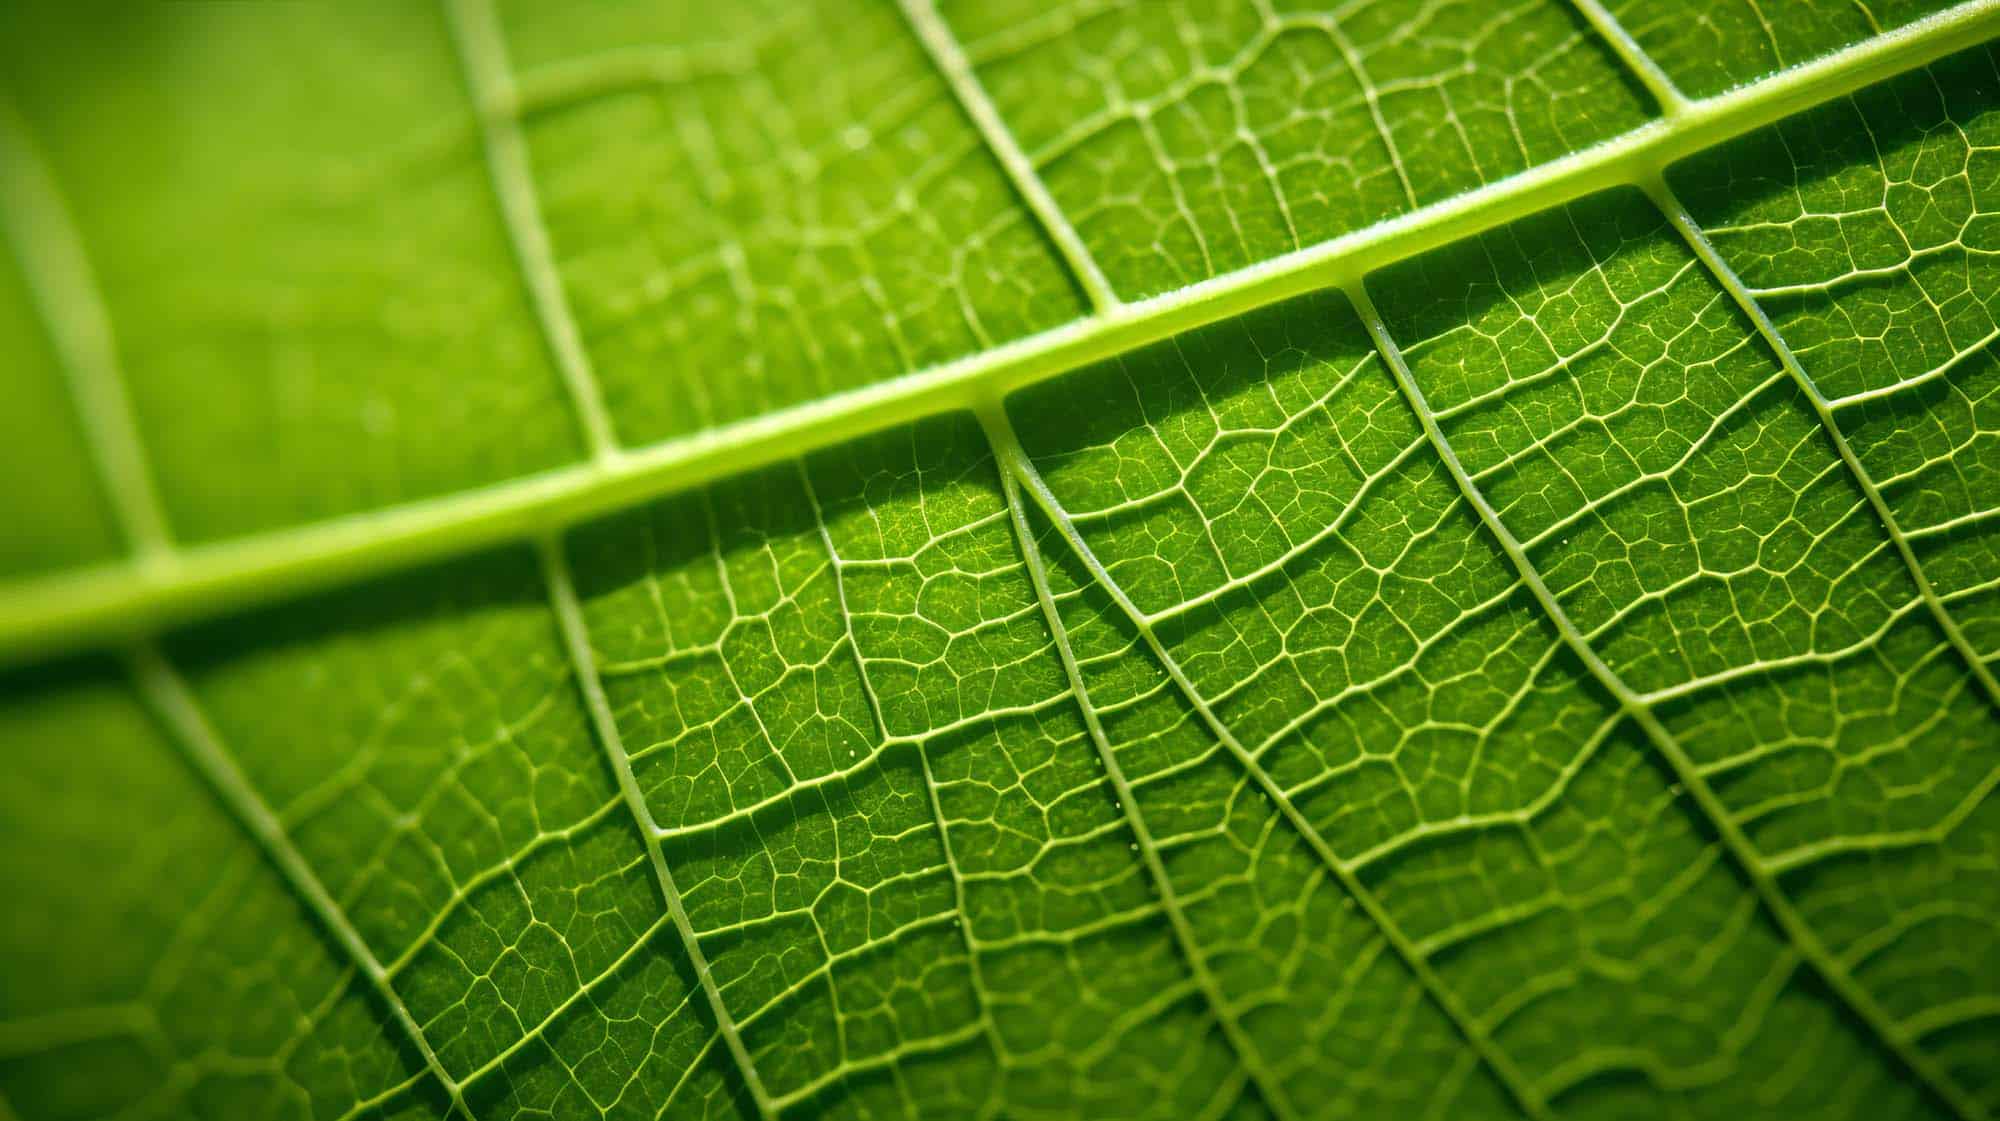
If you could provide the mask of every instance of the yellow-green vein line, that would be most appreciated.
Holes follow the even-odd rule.
[[[621,452],[601,391],[568,304],[534,185],[528,149],[519,124],[518,97],[502,34],[490,0],[444,0],[446,15],[480,129],[489,176],[514,255],[549,353],[561,373],[589,452],[598,461],[614,461]]]
[[[1523,547],[1475,483],[1442,432],[1435,415],[1363,284],[1356,282],[1347,292],[1406,400],[1461,493],[1516,570],[1562,638],[1598,682],[1641,727],[1722,842],[1780,929],[1838,998],[1906,1069],[1959,1117],[1971,1121],[1987,1117],[1984,1108],[1953,1081],[1941,1066],[1919,1049],[1882,1006],[1858,982],[1805,921],[1701,771],[1648,704],[1618,676],[1587,641],[1534,566]]]
[[[622,737],[595,666],[595,657],[583,612],[560,540],[550,535],[537,542],[552,606],[574,672],[603,751],[641,836],[664,901],[720,1032],[761,1116],[773,1120],[778,1111],[763,1083],[724,1002],[665,857],[659,829],[635,777]]]
[[[1968,0],[1959,6],[1805,65],[1690,105],[1686,112],[1472,191],[1372,226],[1180,289],[1131,303],[932,368],[626,453],[613,463],[595,461],[448,496],[257,536],[178,550],[167,573],[126,562],[20,581],[0,590],[0,663],[154,634],[167,627],[429,560],[548,533],[597,515],[922,417],[961,408],[1200,326],[1359,277],[1375,269],[1599,190],[1638,183],[1674,161],[2000,34],[2000,0]]]
[[[129,669],[135,684],[177,749],[214,792],[308,910],[364,976],[449,1097],[454,1108],[470,1121],[473,1117],[463,1095],[463,1083],[447,1071],[377,957],[288,836],[280,820],[225,748],[191,693],[157,647],[143,644],[129,653]]]
[[[1542,1095],[1495,1042],[1389,913],[1379,898],[1363,883],[1354,865],[1340,856],[1296,806],[1292,799],[1214,711],[1158,635],[1156,627],[1096,556],[1021,445],[1001,407],[994,404],[980,415],[991,418],[987,431],[1003,470],[1012,473],[1048,518],[1099,587],[1113,600],[1209,731],[1237,761],[1336,878],[1350,898],[1361,908],[1437,1007],[1449,1019],[1522,1111],[1537,1121],[1546,1121],[1550,1114]]]
[[[34,305],[62,369],[99,482],[139,570],[158,574],[170,568],[175,554],[172,538],[150,471],[120,371],[115,336],[82,241],[56,180],[15,107],[0,97],[0,224],[13,248]]]
[[[1665,117],[1671,119],[1686,113],[1691,104],[1665,72],[1600,0],[1570,0],[1574,6],[1635,79],[1646,89]]]
[[[1068,683],[1142,861],[1154,883],[1179,949],[1221,1030],[1259,1096],[1279,1121],[1293,1121],[1301,1116],[1279,1086],[1228,1003],[1201,949],[1182,901],[1161,856],[1160,849],[1140,809],[1138,799],[1106,735],[1098,711],[1092,703],[1065,626],[1051,592],[1045,564],[1022,501],[1014,471],[999,450],[1003,443],[1012,443],[1011,430],[998,402],[979,410],[979,420],[996,452],[996,465],[1022,558]]]
[[[1910,542],[1873,478],[1849,442],[1828,399],[1804,368],[1769,316],[1731,266],[1723,258],[1663,177],[1654,177],[1642,185],[1691,250],[1744,313],[1808,401],[1818,421],[1892,543],[1935,622],[1982,689],[1989,703],[2000,711],[2000,684],[1937,594]]]
[[[1065,215],[985,91],[972,64],[932,0],[899,0],[900,8],[926,54],[1024,202],[1038,220],[1094,309],[1102,313],[1119,307],[1121,302],[1079,233]]]

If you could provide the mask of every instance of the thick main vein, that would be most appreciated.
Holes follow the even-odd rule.
[[[1668,164],[1827,101],[1987,40],[2000,32],[2000,0],[1969,0],[1946,12],[1721,95],[1688,103],[1684,110],[1591,148],[1381,223],[1183,288],[1115,308],[939,366],[624,454],[462,493],[248,538],[165,552],[155,566],[124,562],[19,582],[0,593],[0,664],[156,632],[179,623],[499,543],[531,539],[587,518],[918,418],[960,408],[1213,322],[1359,277],[1370,271],[1604,188],[1641,183]]]
[[[1020,444],[1001,406],[996,403],[979,412],[1003,472],[1023,486],[1100,588],[1112,599],[1208,730],[1270,800],[1372,922],[1438,1008],[1444,1013],[1528,1117],[1540,1119],[1549,1116],[1543,1096],[1495,1042],[1491,1035],[1435,971],[1427,957],[1388,912],[1376,894],[1364,884],[1354,863],[1341,857],[1258,760],[1213,710],[1157,633],[1155,625],[1096,556]]]
[[[1618,676],[1589,643],[1532,563],[1523,544],[1509,530],[1449,444],[1432,409],[1363,285],[1355,282],[1347,293],[1432,447],[1453,478],[1464,500],[1472,507],[1569,648],[1642,730],[1717,834],[1765,908],[1803,958],[1847,1008],[1899,1062],[1956,1114],[1969,1120],[1988,1116],[1983,1106],[1955,1082],[1942,1066],[1916,1046],[1914,1039],[1832,953],[1784,893],[1773,872],[1675,736],[1662,723],[1651,704]]]
[[[1051,593],[1044,561],[1027,516],[1013,464],[999,449],[1018,446],[998,403],[981,410],[980,421],[994,447],[1002,486],[1020,552],[1072,694],[1113,789],[1115,798],[1161,901],[1179,949],[1211,1011],[1252,1085],[1278,1121],[1294,1121],[1300,1114],[1278,1085],[1228,1003],[1200,947],[1180,896],[1164,864],[1158,844],[1139,807],[1137,796],[1106,736],[1099,713],[1091,701],[1067,631]]]
[[[768,1120],[777,1116],[778,1108],[763,1083],[718,988],[665,857],[659,829],[639,787],[596,666],[596,661],[587,627],[560,540],[550,536],[539,543],[541,559],[553,610],[563,635],[565,646],[601,745],[644,844],[667,909],[715,1021],[760,1114]]]
[[[227,751],[185,684],[157,648],[147,644],[132,651],[129,669],[139,690],[165,728],[174,745],[254,841],[304,907],[329,934],[379,998],[450,1099],[455,1110],[471,1121],[473,1116],[464,1098],[465,1080],[454,1078],[444,1066],[392,982],[384,965],[290,839],[278,817]]]

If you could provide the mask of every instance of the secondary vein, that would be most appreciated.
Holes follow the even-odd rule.
[[[2000,684],[1939,597],[1912,546],[1876,482],[1850,444],[1833,410],[1833,404],[1803,367],[1763,307],[1701,229],[1663,177],[1655,177],[1643,185],[1681,237],[1752,323],[1809,403],[1819,423],[1880,522],[1938,627],[1981,687],[1991,705],[2000,711]]]
[[[1281,1090],[1226,1000],[1200,948],[1183,904],[1162,859],[1159,846],[1139,808],[1137,796],[1106,736],[1099,713],[1092,703],[1065,626],[1050,591],[1045,563],[1033,534],[1010,461],[999,450],[1014,443],[1005,415],[995,406],[980,412],[981,422],[996,452],[996,461],[1017,544],[1070,689],[1114,792],[1115,799],[1162,903],[1177,945],[1210,1009],[1252,1085],[1279,1121],[1293,1121],[1301,1115]]]
[[[996,404],[980,412],[1003,472],[1012,475],[1035,501],[1100,588],[1112,599],[1208,730],[1257,785],[1371,921],[1435,1005],[1454,1026],[1523,1112],[1536,1121],[1550,1117],[1544,1098],[1436,972],[1425,955],[1362,880],[1354,863],[1341,857],[1228,725],[1222,722],[1157,634],[1155,626],[1098,558],[1067,517],[1065,511],[1017,439],[1004,412]]]
[[[390,980],[386,969],[288,836],[280,820],[227,751],[183,681],[156,646],[137,647],[128,658],[133,680],[178,750],[215,793],[255,842],[302,904],[321,924],[380,998],[459,1113],[471,1121],[473,1116],[464,1098],[464,1081],[450,1075]]]
[[[447,18],[477,116],[489,175],[518,268],[533,305],[544,340],[562,375],[589,451],[598,461],[613,460],[621,453],[601,390],[568,305],[535,190],[527,147],[518,123],[517,95],[503,40],[489,0],[444,0]]]
[[[1409,406],[1461,494],[1504,553],[1568,647],[1643,731],[1716,833],[1765,908],[1802,957],[1885,1049],[1956,1115],[1970,1121],[1988,1116],[1983,1107],[1948,1075],[1883,1008],[1821,940],[1778,885],[1775,875],[1688,754],[1650,705],[1607,664],[1580,631],[1533,564],[1526,551],[1472,478],[1438,424],[1437,418],[1364,286],[1355,282],[1347,293]]]
[[[1660,65],[1652,58],[1614,15],[1598,0],[1570,0],[1579,12],[1635,78],[1645,87],[1664,115],[1671,118],[1686,112],[1689,106],[1688,100]]]
[[[36,310],[60,363],[97,475],[138,568],[156,572],[172,559],[174,547],[133,417],[119,368],[114,335],[87,254],[54,178],[15,108],[0,98],[0,226],[12,244]]]
[[[1119,307],[1121,302],[1087,246],[1054,198],[986,92],[969,59],[932,0],[899,0],[900,8],[927,55],[1025,203],[1053,243],[1093,307],[1101,313]]]
[[[601,746],[640,834],[669,914],[721,1034],[761,1116],[775,1119],[779,1109],[764,1085],[723,1000],[664,855],[660,832],[631,768],[630,759],[595,665],[595,655],[560,540],[551,536],[540,541],[540,553],[551,602],[574,671]]]

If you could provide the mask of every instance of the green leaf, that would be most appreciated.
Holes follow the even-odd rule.
[[[10,362],[0,548],[0,898],[0,1118],[1236,1118],[1993,1117],[2000,1098],[2000,4],[1599,1],[1346,4],[540,4],[10,6],[0,18],[0,345]]]

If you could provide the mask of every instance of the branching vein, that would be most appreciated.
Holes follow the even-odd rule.
[[[1760,303],[1720,254],[1662,177],[1655,177],[1644,186],[1679,234],[1751,322],[1809,402],[1819,422],[1895,548],[1932,617],[1993,706],[2000,710],[2000,682],[1971,644],[1960,625],[1940,599],[1914,551],[1909,535],[1903,530],[1870,472],[1861,462],[1834,413],[1834,405],[1805,370]]]
[[[980,412],[1002,470],[1026,489],[1100,587],[1112,599],[1213,736],[1257,784],[1381,932],[1436,1005],[1443,1011],[1524,1112],[1537,1120],[1549,1116],[1546,1104],[1536,1087],[1497,1046],[1486,1029],[1436,973],[1429,960],[1362,881],[1354,864],[1342,858],[1298,809],[1292,799],[1214,711],[1157,634],[1156,628],[1091,550],[1018,441],[1004,413],[996,405]]]
[[[443,0],[481,130],[489,174],[514,253],[547,346],[562,375],[591,457],[601,462],[616,459],[620,450],[601,390],[567,302],[551,244],[535,191],[528,151],[518,123],[518,99],[502,36],[489,0]]]
[[[1199,945],[1182,900],[1161,857],[1161,849],[1139,807],[1138,798],[1108,740],[1097,709],[1093,706],[1060,612],[1050,591],[1046,567],[1019,493],[1020,486],[1010,461],[1000,460],[1000,477],[1015,535],[1039,605],[1072,693],[1142,860],[1160,898],[1179,948],[1208,1006],[1254,1088],[1279,1121],[1293,1121],[1300,1115],[1290,1099],[1284,1095],[1225,997]],[[995,448],[1014,443],[1007,421],[997,405],[981,411],[980,420]]]
[[[1773,919],[1826,984],[1894,1057],[1957,1115],[1970,1121],[1986,1117],[1986,1110],[1944,1070],[1858,981],[1806,922],[1782,890],[1771,869],[1717,795],[1704,774],[1647,703],[1610,668],[1587,641],[1530,560],[1523,545],[1504,524],[1447,441],[1428,402],[1365,288],[1355,283],[1347,292],[1416,418],[1465,499],[1498,544],[1571,650],[1646,734],[1717,834]]]
[[[1983,41],[2000,31],[2000,2],[1970,0],[1946,12],[1721,95],[1689,103],[1685,111],[1599,145],[1390,220],[1162,295],[1131,303],[943,365],[624,454],[614,462],[594,462],[451,496],[260,536],[177,551],[170,574],[126,562],[26,581],[0,591],[0,661],[13,661],[113,640],[143,638],[177,623],[235,611],[280,597],[494,544],[533,538],[593,516],[915,419],[957,409],[1160,340],[1330,285],[1345,284],[1376,269],[1608,187],[1641,183],[1676,160]]]
[[[671,919],[709,1005],[712,1016],[761,1116],[774,1119],[779,1109],[763,1083],[718,988],[664,854],[660,832],[634,774],[616,721],[595,666],[595,656],[581,607],[560,541],[551,537],[541,542],[540,553],[552,605],[577,679],[601,745],[642,839]]]
[[[10,103],[0,99],[0,228],[11,242],[35,304],[62,367],[99,478],[140,571],[159,573],[172,564],[175,549],[134,421],[118,363],[114,335],[83,246],[54,179],[35,146],[22,119]]]
[[[449,1074],[375,954],[292,842],[278,818],[228,753],[182,680],[155,646],[136,647],[129,660],[133,680],[176,746],[256,843],[303,905],[328,932],[383,1003],[458,1111],[469,1121],[473,1118],[464,1098],[465,1082]]]
[[[928,56],[1030,210],[1036,217],[1093,307],[1101,313],[1116,309],[1121,302],[1078,232],[1060,208],[1027,155],[987,95],[971,63],[932,0],[899,0],[901,9]]]

